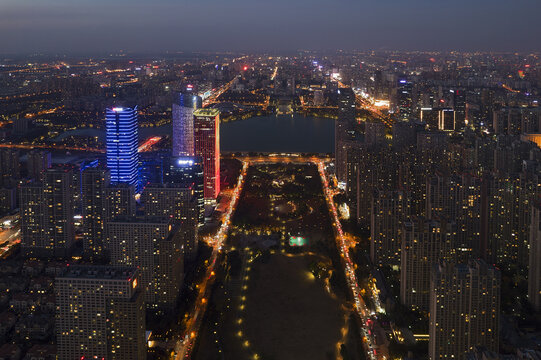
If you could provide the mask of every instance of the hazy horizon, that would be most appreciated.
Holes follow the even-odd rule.
[[[464,0],[449,1],[411,0],[407,2],[398,0],[368,1],[347,0],[325,1],[319,0],[273,1],[251,0],[231,0],[227,2],[216,0],[187,1],[183,0],[160,0],[152,2],[137,0],[88,1],[76,0],[0,0],[0,53],[9,54],[48,53],[79,54],[114,52],[121,49],[127,52],[144,53],[187,51],[246,51],[284,52],[301,49],[316,50],[365,50],[535,52],[541,50],[537,40],[541,32],[537,26],[537,15],[541,9],[541,2],[532,0],[496,1],[477,0],[474,4]]]

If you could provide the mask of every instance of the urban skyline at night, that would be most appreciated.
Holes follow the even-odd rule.
[[[536,24],[541,3],[533,0],[493,1],[364,0],[229,1],[55,0],[0,0],[0,359],[19,360],[277,360],[541,360],[541,52]]]

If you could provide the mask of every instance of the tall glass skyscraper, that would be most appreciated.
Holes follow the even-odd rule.
[[[194,114],[194,127],[195,155],[201,158],[203,162],[204,193],[205,205],[215,205],[217,196],[220,192],[220,155],[219,124],[220,126],[219,111],[216,109],[198,109]]]
[[[399,118],[405,121],[409,121],[413,114],[413,95],[412,97],[413,89],[413,85],[411,82],[404,79],[400,79],[398,84],[397,91],[397,96],[398,114]]]
[[[136,185],[139,189],[138,172],[138,134],[137,107],[132,108],[115,107],[106,109],[106,135],[107,157],[107,166],[110,170],[111,176],[111,185],[119,184],[123,183],[131,185]]]
[[[176,95],[172,108],[172,122],[173,126],[172,149],[173,156],[194,156],[194,120],[193,116],[194,110],[202,107],[202,98],[196,95],[188,93],[180,93]]]
[[[192,189],[194,197],[197,201],[198,213],[198,221],[200,226],[204,224],[204,187],[203,164],[201,157],[172,157],[164,169],[164,183],[168,184],[172,184]]]

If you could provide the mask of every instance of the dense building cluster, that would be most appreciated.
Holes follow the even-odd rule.
[[[539,312],[539,204],[541,151],[535,141],[539,131],[538,78],[518,79],[509,86],[495,83],[506,71],[494,65],[487,70],[474,63],[457,69],[455,60],[447,59],[446,68],[428,70],[424,65],[414,63],[400,70],[379,65],[369,80],[351,79],[359,101],[374,98],[389,99],[389,112],[394,112],[392,125],[384,130],[380,121],[369,120],[359,126],[354,114],[346,115],[349,105],[345,98],[339,105],[339,119],[336,124],[336,176],[345,188],[352,221],[370,232],[370,259],[377,274],[380,299],[390,313],[396,312],[395,300],[428,322],[429,355],[431,359],[455,358],[465,359],[480,348],[493,352],[525,345],[509,339],[500,326],[509,320],[508,313],[527,314],[529,306]],[[528,295],[510,300],[502,293],[502,275],[528,279]],[[472,76],[473,71],[493,74],[490,80]],[[393,298],[389,284],[397,282],[400,289]],[[352,136],[345,124],[354,129]],[[339,93],[352,92],[347,87]],[[500,337],[507,343],[500,346]]]
[[[214,54],[187,54],[152,60],[122,56],[101,60],[6,61],[0,68],[0,227],[0,331],[0,358],[116,359],[146,359],[149,322],[167,318],[192,330],[201,324],[204,314],[198,306],[208,301],[206,287],[225,239],[236,200],[219,204],[225,182],[220,143],[220,123],[261,115],[326,117],[334,120],[334,154],[310,153],[228,154],[228,159],[243,156],[245,172],[250,161],[264,163],[269,158],[317,163],[328,208],[310,208],[311,213],[330,211],[341,258],[333,262],[334,271],[346,271],[346,291],[353,290],[355,308],[361,320],[358,345],[371,360],[392,358],[467,359],[541,359],[541,134],[541,61],[536,54],[435,53],[419,52],[302,52],[289,56]],[[181,349],[182,337],[170,329],[162,329],[168,353]],[[206,239],[213,253],[205,259],[198,257],[206,248],[199,241],[214,230],[215,235]],[[193,318],[174,312],[188,303],[196,310]],[[142,131],[155,128],[167,132],[143,137]],[[243,176],[231,193],[238,199]]]

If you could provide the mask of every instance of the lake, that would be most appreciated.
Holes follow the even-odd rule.
[[[226,151],[283,152],[309,152],[330,153],[334,152],[334,119],[307,117],[295,114],[294,116],[264,116],[230,122],[221,124],[220,134],[221,138],[221,150]]]
[[[286,115],[276,116],[272,115],[268,116],[253,117],[248,119],[231,121],[220,125],[220,139],[222,151],[265,152],[307,152],[330,153],[334,152],[334,120],[326,118],[307,117],[297,114],[291,116]],[[171,124],[159,127],[147,127],[139,129],[140,140],[156,135],[171,135]],[[105,130],[87,129],[69,131],[57,137],[58,141],[69,135],[80,136],[98,136],[103,142],[105,137]]]

